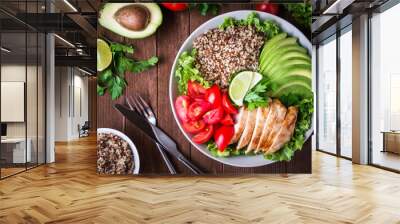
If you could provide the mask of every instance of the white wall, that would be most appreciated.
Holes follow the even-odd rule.
[[[78,129],[78,125],[83,125],[88,119],[88,78],[81,72],[75,68],[67,67],[56,67],[56,75],[55,106],[55,126],[56,130],[55,135],[55,141],[70,141],[79,137]]]

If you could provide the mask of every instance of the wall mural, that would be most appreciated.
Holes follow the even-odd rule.
[[[195,4],[179,3],[106,3],[101,7],[98,20],[97,59],[98,81],[98,121],[97,172],[101,174],[179,174],[184,175],[215,174],[274,173],[311,173],[311,144],[313,108],[310,31],[311,19],[311,6],[303,3],[287,4],[215,4],[199,3]]]

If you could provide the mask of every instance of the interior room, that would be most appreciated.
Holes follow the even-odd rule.
[[[396,0],[311,0],[312,10],[308,13],[311,24],[308,37],[304,36],[312,48],[312,86],[314,109],[310,118],[312,137],[307,139],[306,150],[295,151],[296,161],[274,161],[264,167],[234,167],[210,160],[198,151],[181,131],[175,122],[174,105],[170,105],[170,83],[175,56],[183,44],[198,27],[221,14],[244,10],[265,11],[265,7],[283,10],[288,5],[270,5],[283,2],[276,0],[260,3],[221,3],[216,14],[202,15],[202,11],[185,5],[185,11],[172,11],[157,2],[163,15],[161,24],[151,35],[141,39],[118,36],[98,23],[99,11],[106,1],[96,0],[0,0],[0,109],[1,133],[0,156],[0,223],[399,223],[400,219],[400,121],[400,63],[397,55],[400,50],[400,32],[397,27],[400,20],[400,2]],[[97,173],[98,163],[98,130],[106,123],[110,128],[127,131],[143,156],[154,154],[161,158],[159,143],[148,138],[114,109],[115,104],[126,104],[127,94],[135,95],[141,91],[159,119],[155,124],[181,143],[178,147],[188,149],[184,154],[189,158],[198,157],[193,163],[201,168],[208,167],[211,173],[220,173],[230,175],[192,175],[188,172],[172,177],[164,175],[109,175]],[[128,43],[135,47],[134,56],[140,58],[158,57],[158,62],[140,74],[128,74],[126,90],[113,90],[122,97],[115,100],[109,89],[101,91],[96,57],[98,32],[111,33],[112,41]],[[156,159],[148,159],[141,169],[170,171],[168,165]],[[295,173],[296,166],[310,172]],[[179,164],[177,170],[188,170],[184,164]],[[305,160],[311,166],[303,166]]]
[[[336,5],[343,8],[343,13],[338,17],[327,15],[316,20],[313,42],[316,60],[317,100],[317,129],[316,150],[363,164],[367,164],[394,171],[399,172],[400,159],[399,148],[399,102],[396,97],[399,93],[399,66],[395,55],[398,50],[399,45],[395,43],[399,34],[391,28],[399,19],[400,6],[392,1],[369,3],[356,2],[346,5],[339,1]],[[356,128],[352,125],[360,116],[364,116],[365,133],[356,133],[355,140],[353,135]],[[351,144],[360,139],[368,144],[363,145],[364,157],[360,153],[358,149]],[[354,75],[360,72],[360,64],[365,73],[364,77]],[[360,96],[355,92],[359,87],[365,91]],[[319,7],[324,8],[323,1],[319,3]],[[322,24],[323,19],[328,20],[330,16],[330,21]],[[364,111],[358,111],[361,105]]]

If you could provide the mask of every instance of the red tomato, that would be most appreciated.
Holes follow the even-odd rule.
[[[210,140],[213,134],[214,129],[212,125],[207,125],[203,131],[202,131],[194,136],[193,135],[192,141],[198,144],[202,144],[205,143]]]
[[[206,92],[206,88],[204,87],[199,83],[198,82],[189,80],[188,82],[188,86],[187,88],[188,92],[188,96],[192,97],[193,98],[204,98],[204,96]]]
[[[188,3],[161,3],[164,7],[172,11],[182,11],[187,9],[188,7]]]
[[[231,116],[230,114],[226,114],[224,118],[220,121],[221,124],[226,125],[234,125],[234,121]]]
[[[205,94],[205,98],[208,102],[212,104],[213,108],[216,108],[220,106],[221,104],[221,95],[220,90],[218,86],[214,84],[211,88],[207,89],[206,93]]]
[[[175,108],[177,115],[181,121],[186,122],[190,121],[189,120],[188,113],[188,109],[190,102],[190,97],[186,96],[178,96],[175,102]]]
[[[221,152],[225,150],[225,149],[229,144],[234,134],[234,127],[230,125],[231,126],[222,126],[215,131],[214,135],[214,139],[216,144],[218,148]]]
[[[256,10],[269,13],[272,14],[277,15],[279,11],[279,6],[278,4],[264,3],[260,3],[256,4]]]
[[[188,115],[189,119],[193,120],[197,120],[201,118],[203,114],[204,114],[211,109],[212,105],[208,102],[207,101],[198,99],[191,104],[188,109]]]
[[[182,125],[185,131],[191,134],[196,134],[202,131],[206,126],[205,122],[202,120],[197,120],[199,121],[195,121],[183,122]]]
[[[232,104],[230,99],[227,93],[225,92],[224,91],[222,98],[222,105],[226,113],[233,114],[237,114],[238,112],[237,108]]]
[[[217,108],[209,111],[203,115],[203,120],[208,124],[216,124],[221,121],[224,116],[224,111],[222,107],[221,106]]]

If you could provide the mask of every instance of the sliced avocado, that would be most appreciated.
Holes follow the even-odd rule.
[[[297,58],[301,58],[305,60],[309,60],[311,64],[311,60],[308,54],[305,54],[301,52],[295,51],[291,52],[287,52],[289,53],[283,55],[275,61],[270,66],[264,65],[263,69],[262,67],[261,70],[261,74],[266,75],[271,69],[272,68],[276,66],[280,66],[282,65],[281,63],[290,59]]]
[[[312,96],[312,91],[310,87],[306,84],[301,81],[294,81],[281,86],[271,95],[274,97],[279,97],[285,94],[291,93],[306,96]]]
[[[287,33],[281,33],[268,40],[267,40],[263,47],[263,48],[260,54],[260,59],[261,58],[261,54],[262,55],[266,54],[269,49],[274,46],[274,45],[287,37]]]
[[[271,73],[271,74],[269,77],[271,81],[273,81],[282,77],[290,76],[294,75],[298,75],[310,78],[311,80],[311,71],[312,67],[311,64],[307,64],[309,65],[292,65],[284,68],[275,73]]]
[[[286,60],[281,62],[277,65],[276,64],[267,71],[265,75],[270,76],[278,72],[282,69],[284,69],[290,66],[295,65],[311,65],[311,60],[302,58],[290,58]]]
[[[297,42],[297,38],[293,37],[287,37],[289,38],[282,39],[278,41],[272,46],[262,54],[261,53],[259,61],[260,63],[261,64],[269,61],[266,59],[272,54],[277,50],[281,49],[286,46],[289,45],[298,45]]]
[[[305,48],[301,47],[298,45],[290,45],[286,47],[284,47],[282,48],[274,52],[273,52],[266,58],[265,63],[261,64],[260,68],[263,74],[264,74],[264,71],[269,71],[267,70],[273,66],[273,65],[277,64],[278,61],[282,61],[282,58],[287,58],[294,53],[302,54],[306,55],[307,50]]]
[[[289,83],[289,84],[293,82],[301,82],[305,84],[311,89],[312,81],[310,77],[294,74],[292,75],[291,75],[279,78],[280,79],[275,79],[273,82],[273,84],[276,88],[277,90],[280,87]]]
[[[153,34],[162,23],[162,14],[160,8],[157,4],[153,3],[106,3],[103,7],[99,12],[100,16],[98,20],[101,26],[112,31],[117,34],[126,37],[133,39],[137,39],[144,38]]]

